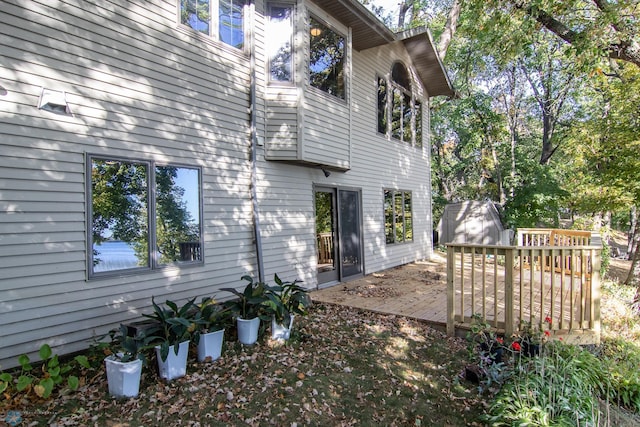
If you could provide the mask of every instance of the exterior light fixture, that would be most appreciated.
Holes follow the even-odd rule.
[[[67,115],[71,114],[70,108],[66,99],[66,95],[64,91],[56,91],[44,88],[43,87],[41,94],[38,104],[38,108],[42,110],[48,111],[56,114]]]
[[[323,172],[324,176],[328,178],[331,174],[330,171],[327,170],[323,168],[321,168],[322,172]]]
[[[318,37],[322,32],[323,31],[319,28],[313,27],[310,31],[311,36],[316,37]]]

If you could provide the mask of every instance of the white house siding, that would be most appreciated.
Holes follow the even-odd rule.
[[[256,270],[250,204],[249,64],[248,56],[176,25],[176,1],[82,0],[52,1],[0,1],[0,139],[0,325],[0,369],[16,365],[16,354],[33,352],[46,341],[62,353],[88,347],[91,339],[119,323],[139,318],[141,312],[149,312],[151,295],[162,301],[168,298],[181,302],[192,296],[212,295],[218,287],[238,283],[241,275]],[[205,265],[195,267],[163,270],[121,277],[87,280],[85,153],[169,162],[202,167]],[[66,91],[73,116],[56,115],[36,108],[41,88]]]
[[[358,188],[362,190],[364,265],[366,274],[428,257],[432,255],[431,226],[431,196],[428,142],[428,128],[424,128],[423,148],[418,148],[395,141],[390,141],[377,133],[377,75],[389,74],[394,60],[402,60],[409,69],[411,64],[402,44],[396,44],[353,53],[353,67],[351,94],[351,124],[349,128],[351,169],[345,172],[334,171],[326,178],[319,167],[305,167],[270,161],[261,161],[259,165],[262,172],[259,193],[263,242],[265,253],[265,275],[269,281],[275,272],[288,279],[299,278],[312,288],[317,286],[315,272],[317,268],[313,192],[313,185]],[[412,191],[413,198],[414,242],[390,245],[385,244],[383,202],[385,188]],[[305,112],[305,132],[310,132],[307,127],[309,117],[323,117],[322,125],[315,128],[317,134],[342,122],[341,117],[323,115],[327,108],[327,102],[318,102],[316,108]],[[334,139],[335,146],[324,146],[328,153],[349,148],[349,140]],[[423,99],[424,115],[428,114],[428,101]],[[306,139],[305,150],[309,146]]]
[[[221,300],[230,296],[218,291],[219,287],[239,285],[242,274],[258,274],[251,206],[250,57],[176,24],[177,13],[175,0],[66,0],[0,1],[0,170],[0,369],[16,365],[16,355],[25,352],[33,354],[42,343],[49,343],[62,353],[86,348],[93,338],[122,322],[139,319],[142,312],[149,312],[151,296],[183,302],[194,296],[213,295]],[[257,2],[256,29],[258,164],[257,186],[265,278],[270,281],[275,272],[285,279],[301,278],[311,288],[316,286],[316,247],[313,198],[314,184],[362,189],[364,256],[365,274],[430,256],[431,250],[431,221],[427,131],[423,150],[388,140],[376,133],[376,73],[387,74],[395,58],[410,64],[401,43],[353,53],[348,97],[352,110],[327,110],[321,101],[309,107],[296,123],[323,144],[322,150],[341,159],[348,155],[350,170],[325,176],[319,168],[265,160],[266,141],[271,132],[267,117],[274,117],[278,108],[270,109],[266,91],[262,2]],[[204,265],[117,277],[86,280],[86,153],[197,166],[202,168],[203,193]],[[386,245],[384,235],[383,188],[410,190],[413,194],[414,243]],[[73,116],[59,116],[36,108],[41,88],[66,91]]]

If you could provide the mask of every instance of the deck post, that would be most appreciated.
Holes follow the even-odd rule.
[[[592,260],[591,283],[591,297],[592,301],[591,308],[591,323],[590,327],[595,335],[595,344],[599,345],[601,338],[601,319],[600,315],[601,299],[601,285],[600,280],[601,258],[601,250],[592,250],[591,253]]]
[[[454,302],[455,298],[455,249],[451,246],[447,246],[447,319],[446,332],[448,336],[455,336],[455,306]]]
[[[511,337],[514,331],[514,286],[513,282],[514,262],[514,247],[507,247],[505,250],[505,337]]]

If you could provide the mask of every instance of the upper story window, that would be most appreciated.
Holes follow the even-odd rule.
[[[418,147],[422,147],[422,103],[413,94],[410,74],[403,64],[396,62],[393,66],[390,80],[378,76],[377,88],[378,92],[378,132],[387,135],[391,138],[412,144]]]
[[[89,157],[88,164],[91,180],[88,193],[90,210],[89,276],[121,273],[126,270],[131,271],[160,268],[169,265],[202,262],[201,201],[201,172],[199,168],[170,165],[159,165],[152,162],[96,157]]]
[[[180,0],[179,5],[179,14],[181,23],[190,27],[199,32],[218,39],[224,43],[239,49],[242,49],[244,45],[244,30],[245,10],[246,0]]]
[[[269,78],[270,82],[293,82],[293,54],[292,50],[293,28],[293,5],[281,4],[268,4],[268,14],[267,29],[266,33],[268,37],[266,42],[269,65]]]
[[[310,18],[310,41],[309,78],[310,85],[323,91],[342,99],[345,99],[345,80],[346,38],[312,16]]]

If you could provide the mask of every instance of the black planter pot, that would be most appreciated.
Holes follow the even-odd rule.
[[[536,344],[525,342],[522,345],[522,350],[523,354],[529,357],[539,356],[540,352],[540,344]]]
[[[504,349],[496,343],[492,346],[490,346],[486,343],[480,343],[480,349],[482,353],[488,356],[491,363],[502,363],[503,361]]]

